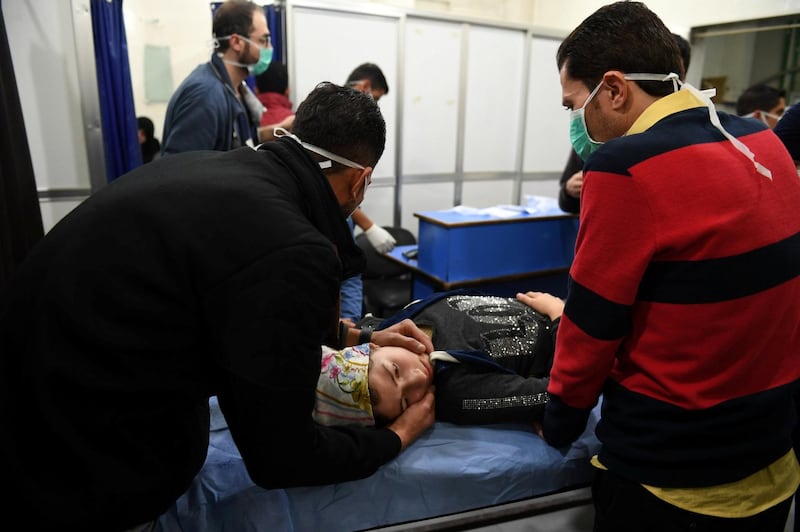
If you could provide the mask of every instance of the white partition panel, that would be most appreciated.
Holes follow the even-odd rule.
[[[554,198],[558,197],[560,185],[557,179],[548,179],[546,180],[542,180],[526,181],[522,183],[521,200],[523,203],[526,195],[532,195],[545,196]]]
[[[410,230],[414,235],[418,237],[418,218],[413,215],[417,212],[448,209],[453,207],[452,201],[454,190],[454,182],[435,182],[437,183],[405,184],[402,189],[402,226]]]
[[[290,73],[290,84],[295,92],[293,99],[298,105],[317,84],[323,81],[329,81],[339,84],[344,84],[350,72],[361,63],[372,62],[380,67],[387,79],[390,91],[378,102],[387,124],[387,136],[386,149],[374,173],[375,177],[395,176],[395,159],[396,91],[392,90],[398,79],[398,36],[399,18],[360,14],[353,12],[296,7],[293,12],[293,24],[290,35],[292,46],[289,57]]]
[[[386,186],[377,186],[374,184],[369,186],[363,202],[361,206],[372,221],[380,226],[394,226],[394,221],[393,217],[394,209],[394,195],[395,187],[390,185]],[[356,225],[356,234],[361,231]]]
[[[45,198],[39,200],[40,211],[42,216],[43,228],[46,233],[75,207],[81,203],[84,199],[60,198]]]
[[[561,40],[549,38],[533,37],[531,43],[528,99],[527,108],[524,149],[523,172],[533,172],[562,171],[565,165],[571,149],[569,137],[569,112],[562,106],[561,90],[558,70],[556,64],[556,53]]]
[[[88,191],[90,187],[89,170],[83,124],[77,55],[93,52],[77,49],[72,25],[73,17],[70,2],[53,2],[8,1],[1,3],[25,127],[24,134],[27,138],[37,188],[44,191],[60,189],[80,189]]]
[[[462,204],[470,207],[483,208],[504,204],[508,204],[512,203],[512,199],[514,184],[513,180],[507,179],[502,180],[484,180],[466,181],[463,185],[463,191]]]
[[[458,138],[459,69],[461,53],[462,24],[409,18],[406,23],[404,76],[405,81],[403,105],[403,174],[408,175],[445,173],[452,174],[456,167],[456,150]]]
[[[499,172],[516,170],[521,119],[521,87],[523,80],[526,33],[520,30],[491,27],[470,26],[468,40],[467,85],[465,121],[464,154],[464,172]]]

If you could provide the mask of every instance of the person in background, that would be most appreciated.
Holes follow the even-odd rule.
[[[746,89],[739,97],[736,104],[736,113],[740,116],[759,120],[771,129],[774,129],[786,110],[785,91],[781,89],[777,89],[764,84],[757,84]]]
[[[583,161],[574,149],[570,149],[568,159],[559,181],[559,192],[558,201],[560,209],[566,212],[577,214],[580,210],[580,197],[583,184]]]
[[[580,196],[583,184],[583,164],[584,162],[574,149],[571,149],[568,159],[559,181],[559,194],[558,198],[559,206],[563,211],[576,214],[580,212]],[[683,66],[683,74],[681,74],[681,80],[685,79],[685,75],[688,71],[691,57],[691,46],[687,39],[676,33],[671,34],[678,48],[681,58]]]
[[[684,79],[688,73],[691,59],[691,45],[688,40],[679,34],[672,32],[672,36],[678,48],[683,66],[683,70],[682,79]]]
[[[314,393],[320,372],[320,345],[347,346],[362,340],[430,353],[431,340],[409,320],[373,333],[338,326],[339,285],[344,276],[363,267],[363,255],[344,220],[363,200],[373,169],[385,149],[385,122],[374,100],[349,88],[326,83],[317,86],[298,108],[293,134],[261,145],[258,150],[196,151],[164,157],[137,168],[96,192],[55,225],[32,249],[0,298],[0,413],[4,430],[0,443],[0,476],[14,487],[3,501],[22,516],[29,530],[84,530],[121,531],[148,524],[164,512],[186,490],[205,460],[209,438],[209,397],[215,394],[253,483],[268,489],[336,483],[369,476],[432,425],[435,416],[432,390],[384,429],[327,428],[313,422]]]
[[[382,97],[389,92],[388,84],[382,70],[373,63],[363,63],[355,68],[347,78],[346,85],[367,94],[377,102]],[[356,225],[364,232],[370,245],[379,253],[386,253],[394,249],[396,241],[392,235],[382,227],[374,223],[362,209],[358,207],[347,221],[353,232]],[[360,319],[363,313],[363,282],[360,274],[344,280],[342,287],[342,301],[341,318],[348,324],[352,326]]]
[[[160,143],[158,139],[154,137],[154,123],[148,118],[143,116],[137,117],[138,129],[138,136],[142,154],[143,163],[147,163],[160,156]]]
[[[800,175],[800,103],[796,103],[789,107],[786,111],[773,130],[786,148],[793,159]],[[799,490],[795,495],[795,503],[794,532],[800,532],[800,494]],[[794,440],[797,442],[798,449],[800,449],[800,424],[796,427]],[[798,407],[800,410],[800,403]]]
[[[383,72],[377,64],[369,63],[363,63],[356,67],[349,75],[346,82],[349,86],[368,94],[376,101],[380,100],[383,96],[389,93],[388,83]]]
[[[266,109],[261,118],[261,126],[267,126],[274,124],[278,124],[290,117],[294,116],[293,105],[289,98],[289,88],[288,69],[283,63],[272,61],[266,71],[255,77],[255,82],[257,91],[256,95]]]
[[[796,163],[800,164],[800,104],[796,103],[789,108],[774,129],[775,134],[779,137]],[[800,518],[797,522],[800,523]]]
[[[264,13],[258,4],[244,0],[227,0],[220,5],[213,17],[212,26],[215,49],[209,62],[197,66],[179,86],[168,102],[162,139],[162,156],[196,150],[212,150],[225,151],[246,145],[252,146],[274,138],[273,129],[277,126],[291,128],[292,116],[277,124],[259,127],[264,109],[245,81],[248,76],[262,74],[271,62],[272,50],[269,31]]]
[[[603,446],[591,462],[597,467],[592,489],[596,532],[704,530],[783,532],[794,492],[800,483],[800,469],[793,447],[797,396],[800,385],[800,265],[797,248],[800,237],[800,184],[794,163],[776,136],[757,122],[717,111],[708,96],[679,79],[682,66],[676,43],[659,17],[640,2],[622,1],[601,7],[570,33],[556,52],[564,106],[571,111],[571,143],[585,161],[578,238],[570,275],[570,288],[560,322],[541,433],[549,444],[560,447],[578,438],[602,393],[602,412],[596,433]]]

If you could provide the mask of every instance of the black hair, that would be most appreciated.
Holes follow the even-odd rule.
[[[140,144],[142,154],[143,164],[151,161],[160,154],[161,146],[159,140],[154,137],[154,125],[151,119],[141,115],[137,120],[138,129],[142,131],[145,138],[144,142]]]
[[[144,116],[141,116],[137,118],[138,129],[142,130],[146,139],[149,140],[154,138],[154,123],[149,118]]]
[[[786,94],[785,90],[779,89],[763,84],[756,84],[745,90],[737,99],[736,110],[737,115],[742,116],[758,111],[768,111],[778,105],[780,98],[785,98]]]
[[[584,20],[561,44],[557,53],[557,64],[560,71],[564,67],[568,77],[582,82],[589,90],[593,90],[607,71],[618,70],[624,73],[677,73],[682,80],[685,74],[678,46],[673,36],[657,15],[640,2],[628,1],[619,1],[602,7]],[[666,96],[674,91],[672,82],[636,81],[638,85],[647,93],[653,96]]]
[[[691,47],[689,42],[682,36],[676,33],[672,33],[673,37],[677,45],[682,59],[685,72],[688,72],[691,56]]]
[[[302,140],[347,158],[364,166],[374,166],[383,154],[386,137],[386,126],[378,105],[368,95],[348,87],[339,86],[330,82],[322,82],[314,89],[297,108],[292,132]],[[333,161],[334,166],[339,164]]]
[[[255,77],[255,83],[259,92],[271,92],[284,94],[288,87],[288,71],[286,65],[278,61],[272,61],[265,72]]]
[[[225,37],[234,34],[248,38],[253,30],[253,15],[256,10],[260,8],[256,3],[245,0],[227,0],[220,5],[214,14],[212,25],[212,33],[214,37]],[[229,39],[218,40],[218,52],[225,52],[229,46]]]
[[[381,69],[375,63],[363,63],[355,68],[350,74],[346,80],[346,84],[351,84],[351,83],[366,79],[370,81],[371,87],[374,90],[379,90],[387,94],[389,93],[389,87],[385,77]]]

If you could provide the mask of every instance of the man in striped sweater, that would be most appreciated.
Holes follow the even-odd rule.
[[[599,470],[593,488],[596,513],[595,531],[739,530],[782,531],[800,475],[792,439],[796,415],[795,397],[800,376],[800,185],[794,162],[776,136],[762,124],[717,112],[708,96],[679,80],[683,74],[679,53],[671,33],[654,13],[638,2],[618,2],[599,9],[580,24],[562,43],[557,54],[564,106],[572,110],[571,139],[574,147],[586,162],[579,231],[569,293],[560,326],[542,430],[546,441],[559,447],[580,435],[590,411],[603,393],[602,420],[596,431],[604,446],[593,461]]]

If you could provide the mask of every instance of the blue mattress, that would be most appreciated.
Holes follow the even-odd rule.
[[[520,425],[460,426],[439,422],[396,458],[365,479],[317,487],[265,490],[252,483],[221,415],[212,399],[212,419],[209,450],[205,465],[188,490],[158,522],[164,531],[309,531],[313,530],[352,531],[467,511],[586,485],[591,481],[592,469],[588,459],[600,448],[594,432],[601,405],[596,406],[582,436],[568,448],[558,449],[548,446],[529,427]]]

